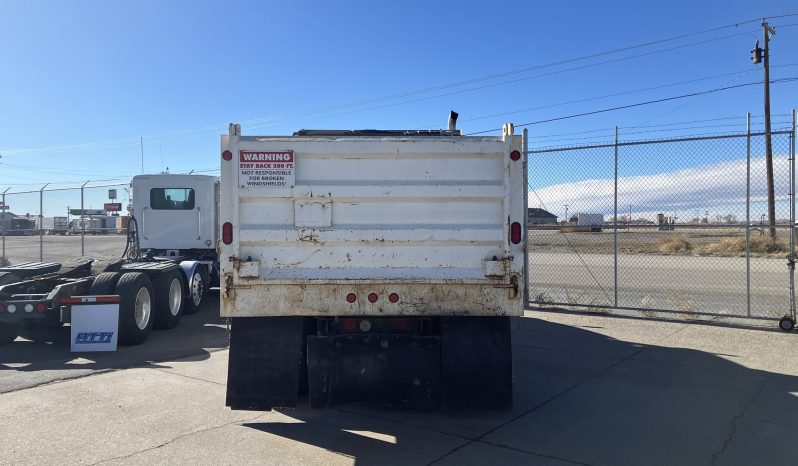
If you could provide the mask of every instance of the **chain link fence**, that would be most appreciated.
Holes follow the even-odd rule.
[[[770,320],[788,316],[795,320],[794,286],[795,218],[794,122],[788,129],[771,132],[775,220],[771,226],[768,210],[766,136],[763,132],[622,142],[616,136],[613,143],[528,150],[528,303],[545,308],[585,310],[659,317],[676,315],[686,319],[749,319]]]
[[[121,256],[125,245],[128,214],[127,207],[130,201],[129,183],[92,185],[88,182],[82,186],[65,188],[52,187],[48,185],[36,190],[5,190],[0,198],[0,235],[2,242],[0,261],[15,264],[33,261],[56,262],[66,262],[83,257],[96,258],[111,258]]]

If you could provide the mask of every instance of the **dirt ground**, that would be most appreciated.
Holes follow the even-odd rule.
[[[729,257],[745,257],[745,228],[737,226],[718,228],[681,228],[677,226],[673,231],[660,231],[655,228],[626,228],[618,230],[618,250],[620,254],[633,255],[673,255]],[[556,230],[530,230],[528,232],[528,245],[530,251],[590,254],[614,254],[614,232],[610,229],[595,233],[581,232],[563,233]],[[775,245],[759,228],[750,230],[750,249],[752,257],[784,258],[789,251],[789,228],[778,228]]]
[[[41,252],[41,258],[46,262],[54,262],[65,263],[81,257],[81,236],[66,236],[54,235],[42,237]],[[103,235],[91,236],[85,236],[83,247],[84,256],[89,258],[108,259],[120,257],[125,249],[126,235]],[[7,236],[5,240],[5,257],[13,264],[40,260],[40,236]],[[0,251],[0,257],[4,256]]]

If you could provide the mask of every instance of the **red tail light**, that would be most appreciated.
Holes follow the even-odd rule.
[[[511,152],[510,156],[511,160],[516,161],[520,160],[521,156],[520,152],[517,150],[515,150]]]
[[[399,295],[396,293],[391,293],[389,296],[389,300],[391,303],[395,303],[399,301]]]
[[[522,231],[520,223],[516,222],[511,224],[510,233],[510,239],[513,244],[520,244],[522,237]]]
[[[354,293],[348,293],[346,297],[347,302],[351,303],[355,303],[357,299],[357,295]]]
[[[378,295],[375,293],[370,293],[367,298],[370,303],[375,303],[378,299]]]
[[[353,319],[342,319],[340,322],[341,327],[344,332],[354,332],[357,330],[358,324],[357,326],[357,321]]]
[[[6,312],[6,308],[4,304],[0,304],[0,313],[4,313]]]
[[[35,307],[35,311],[38,313],[43,313],[46,311],[46,307],[44,303],[37,303]]]
[[[222,229],[222,239],[225,244],[230,245],[233,241],[233,228],[231,222],[224,222]]]
[[[228,161],[232,159],[232,152],[228,150],[226,150],[222,153],[222,157],[223,159]]]

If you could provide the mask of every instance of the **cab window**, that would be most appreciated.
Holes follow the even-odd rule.
[[[154,188],[150,190],[150,207],[155,210],[192,210],[195,206],[195,196],[194,189],[188,188]]]

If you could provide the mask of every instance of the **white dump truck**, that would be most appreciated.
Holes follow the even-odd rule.
[[[522,138],[507,124],[502,136],[463,137],[459,130],[417,131],[350,131],[302,130],[291,136],[243,136],[235,123],[221,140],[221,316],[232,319],[226,403],[234,409],[264,410],[295,405],[299,394],[308,394],[312,408],[359,400],[411,406],[454,408],[460,406],[507,408],[512,404],[512,378],[510,317],[522,315],[525,244],[524,178],[525,157]]]
[[[218,176],[160,174],[135,176],[130,184],[133,190],[133,214],[129,220],[127,248],[120,259],[95,261],[89,259],[65,266],[59,263],[30,262],[0,267],[0,345],[14,341],[24,325],[60,326],[71,321],[71,305],[87,300],[94,300],[118,296],[119,308],[118,340],[120,344],[135,345],[145,341],[153,327],[169,329],[178,325],[182,315],[197,312],[201,306],[209,288],[218,281],[218,262],[215,250],[217,234]]]

